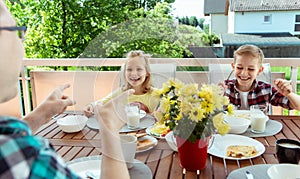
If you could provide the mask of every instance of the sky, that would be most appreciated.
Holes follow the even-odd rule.
[[[205,0],[175,0],[175,1],[173,4],[173,8],[175,8],[175,10],[173,10],[173,14],[176,16],[181,17],[189,16],[188,17],[192,16],[196,16],[198,18],[202,18],[204,17],[203,12],[203,1]]]

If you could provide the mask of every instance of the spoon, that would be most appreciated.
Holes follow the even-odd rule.
[[[85,171],[87,172],[85,173],[88,178],[92,179],[96,179],[97,178],[95,174],[89,171]]]
[[[253,175],[248,171],[246,171],[246,175],[247,179],[254,179]]]

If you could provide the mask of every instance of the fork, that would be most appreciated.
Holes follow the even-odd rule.
[[[226,80],[227,82],[234,71],[233,69],[229,74]]]

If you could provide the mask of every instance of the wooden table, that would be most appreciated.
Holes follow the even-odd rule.
[[[183,170],[180,166],[178,154],[170,149],[167,143],[164,139],[159,140],[158,144],[154,149],[141,153],[136,154],[136,159],[145,163],[151,170],[154,178],[160,179],[171,178],[171,179],[182,178],[212,178],[221,179],[226,178],[231,171],[243,167],[259,164],[274,164],[278,163],[275,153],[275,141],[280,138],[288,138],[298,140],[300,140],[300,116],[270,116],[270,119],[277,120],[283,124],[283,128],[281,132],[273,136],[256,138],[255,139],[261,142],[266,147],[266,151],[260,156],[252,159],[244,160],[227,160],[209,155],[207,156],[207,167],[203,170],[192,172]],[[42,136],[48,139],[55,148],[59,155],[63,157],[65,161],[69,161],[78,158],[95,155],[101,155],[101,147],[100,143],[101,137],[98,131],[89,129],[87,126],[82,131],[75,133],[63,133],[58,127],[55,119],[40,128],[36,135]],[[62,114],[56,117],[57,118],[74,114]]]

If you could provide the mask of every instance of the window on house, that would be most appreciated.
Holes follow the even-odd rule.
[[[295,18],[295,32],[300,32],[300,15],[296,15]]]
[[[298,23],[296,22],[300,23],[300,15],[296,15],[296,19],[295,22]]]
[[[264,23],[271,23],[271,15],[265,15],[264,18]]]
[[[295,24],[295,31],[299,32],[300,30],[300,24]]]

